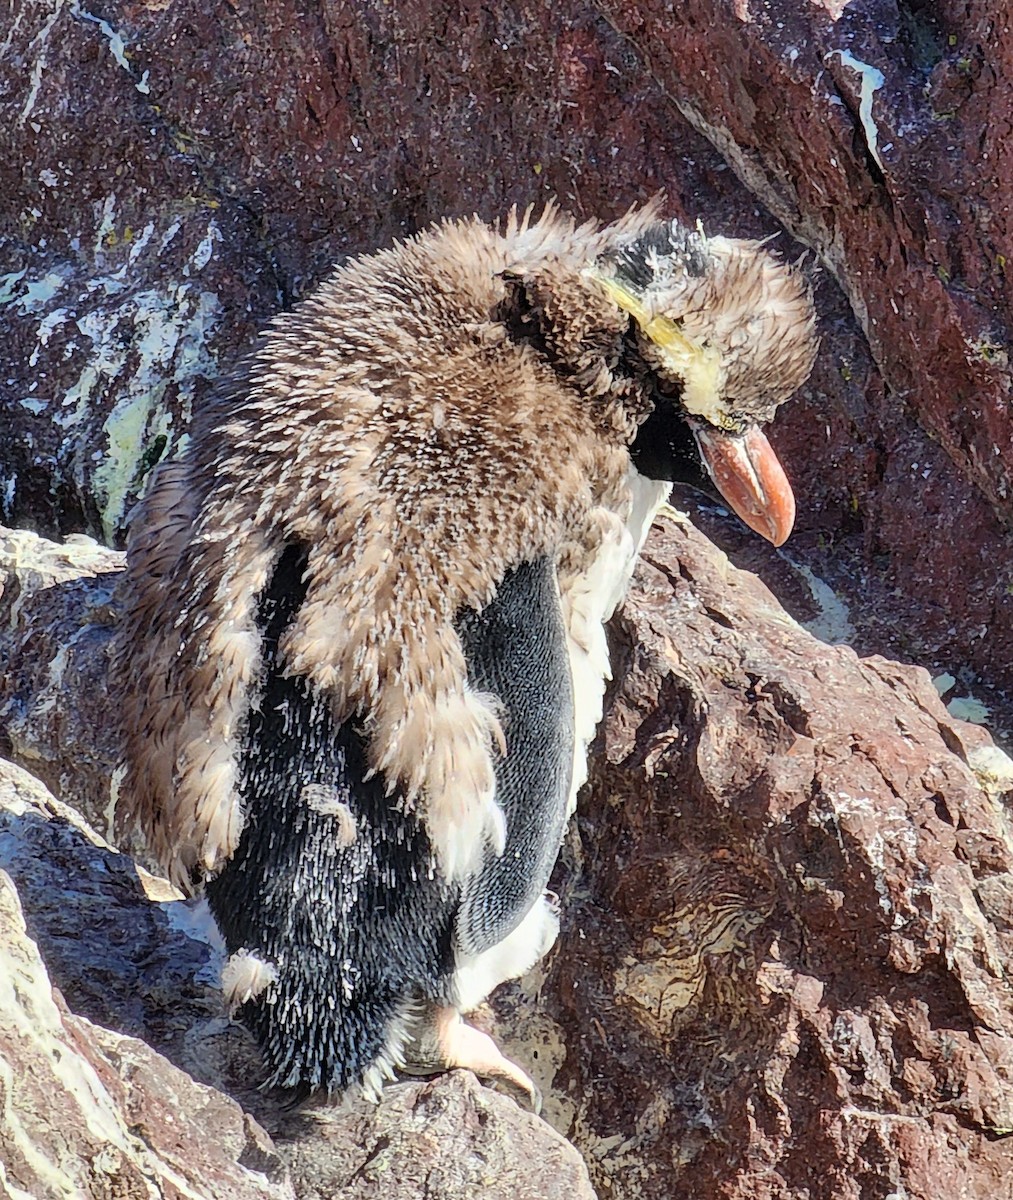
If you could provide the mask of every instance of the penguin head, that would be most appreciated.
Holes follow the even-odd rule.
[[[788,481],[762,430],[778,409],[808,378],[818,349],[812,293],[804,275],[756,242],[703,235],[674,221],[656,223],[631,235],[620,232],[587,272],[633,321],[636,352],[650,371],[655,391],[655,414],[645,423],[632,449],[635,461],[640,440],[664,438],[676,445],[675,427],[690,430],[707,470],[720,492],[747,524],[779,546],[788,537],[794,520],[794,501]],[[640,454],[650,459],[654,446],[639,446]]]

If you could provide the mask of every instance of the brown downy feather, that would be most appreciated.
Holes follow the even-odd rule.
[[[444,873],[458,876],[503,835],[492,766],[505,741],[494,701],[471,690],[453,619],[460,608],[482,609],[512,566],[549,554],[556,558],[563,599],[629,510],[627,445],[651,404],[638,382],[612,373],[629,319],[583,272],[617,233],[632,237],[658,218],[648,206],[611,227],[582,226],[550,208],[534,223],[513,213],[502,230],[474,220],[443,224],[387,251],[350,261],[295,310],[274,320],[251,364],[196,419],[184,457],[158,468],[130,527],[126,610],[115,653],[126,734],[123,816],[141,824],[154,851],[181,887],[217,870],[234,851],[242,828],[237,776],[240,745],[261,660],[256,603],[286,545],[308,547],[308,595],[280,647],[289,673],[306,675],[330,700],[337,720],[357,719],[367,736],[371,766],[423,816]],[[538,311],[538,347],[526,343],[524,304]]]

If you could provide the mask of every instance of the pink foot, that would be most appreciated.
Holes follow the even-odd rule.
[[[427,1009],[412,1030],[412,1039],[405,1051],[405,1070],[412,1074],[427,1074],[455,1068],[469,1069],[479,1076],[505,1085],[516,1097],[521,1099],[537,1114],[541,1107],[541,1092],[524,1070],[503,1055],[491,1037],[465,1022],[456,1008],[434,1006]]]

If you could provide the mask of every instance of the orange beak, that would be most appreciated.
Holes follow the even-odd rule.
[[[751,427],[743,434],[726,433],[713,427],[694,424],[694,433],[704,462],[716,486],[735,513],[752,529],[780,547],[792,532],[796,512],[793,492],[782,467],[768,440],[758,427]]]

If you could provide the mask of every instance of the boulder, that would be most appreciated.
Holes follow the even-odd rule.
[[[612,626],[615,678],[589,781],[557,871],[564,930],[552,957],[476,1017],[540,1083],[550,1128],[462,1073],[394,1086],[379,1107],[284,1111],[255,1088],[260,1069],[250,1038],[226,1019],[214,984],[222,952],[200,911],[107,844],[72,810],[12,766],[21,800],[1,817],[0,864],[17,886],[29,933],[74,1019],[147,1048],[158,1068],[215,1091],[234,1163],[302,1196],[563,1195],[640,1198],[861,1200],[866,1194],[985,1199],[1013,1194],[1013,999],[1005,965],[1013,948],[1013,838],[1005,798],[1013,788],[1013,764],[983,730],[948,713],[926,671],[835,645],[826,611],[811,623],[825,641],[795,622],[754,573],[740,569],[681,513],[667,509],[651,534],[627,603]],[[33,668],[28,637],[20,636],[21,741],[35,750],[21,761],[73,786],[75,760],[100,762],[111,731],[77,716],[55,727],[32,694],[53,687],[47,639]],[[110,600],[110,576],[99,574],[26,595],[18,619],[30,628],[34,603],[79,619]],[[80,677],[97,679],[104,669],[104,644],[83,639]],[[66,688],[57,701],[66,714],[93,712],[88,695]],[[232,1104],[239,1104],[257,1152],[238,1142]],[[59,1127],[67,1111],[54,1101],[47,1120]]]
[[[113,634],[115,583],[122,571],[122,553],[107,549],[85,535],[71,535],[60,545],[26,530],[0,530],[0,755],[18,760],[57,794],[69,796],[78,812],[106,836],[112,836],[115,796],[114,767],[118,753],[116,714],[106,688],[107,650]]]
[[[59,1171],[83,1194],[329,1195],[524,1194],[589,1193],[584,1170],[555,1134],[464,1075],[396,1087],[377,1111],[280,1113],[256,1091],[257,1059],[243,1032],[225,1021],[213,988],[217,951],[195,915],[110,846],[116,703],[104,686],[119,556],[73,534],[120,544],[127,514],[152,465],[181,445],[191,413],[272,315],[305,295],[343,255],[370,250],[440,218],[558,199],[577,215],[610,216],[664,188],[671,213],[726,234],[775,237],[784,254],[810,253],[824,342],[812,379],[772,432],[800,500],[797,536],[778,553],[741,534],[713,504],[682,496],[703,536],[670,516],[657,528],[613,634],[617,665],[610,712],[558,873],[565,927],[555,956],[481,1017],[542,1084],[549,1121],[581,1151],[600,1196],[830,1199],[1011,1196],[1011,1008],[1005,968],[1013,935],[1009,762],[984,731],[947,711],[923,668],[1008,735],[1013,653],[1009,332],[1013,17],[989,0],[900,4],[890,0],[706,0],[532,4],[205,5],[193,0],[92,5],[16,0],[0,50],[0,518],[25,528],[0,539],[0,748],[60,798],[17,776],[2,833],[0,912],[17,988],[4,992],[0,1048],[19,1101],[0,1132],[4,1184],[44,1196]]]
[[[86,1007],[104,1015],[109,1009],[143,1003],[130,995],[138,975],[115,970],[125,957],[107,937],[115,924],[107,914],[125,909],[117,897],[131,875],[137,910],[145,901],[137,876],[127,861],[74,827],[68,813],[31,775],[0,761],[0,1061],[4,1083],[4,1118],[0,1125],[0,1179],[6,1195],[43,1200],[71,1194],[89,1197],[205,1197],[217,1200],[293,1200],[295,1194],[265,1131],[234,1101],[188,1076],[138,1037],[124,1033],[124,1022],[97,1024],[82,1013]],[[97,1004],[81,1004],[53,986],[53,973],[72,989],[77,982],[93,993]],[[31,900],[23,906],[18,893],[23,888]],[[181,956],[177,970],[187,973]]]
[[[1007,967],[1013,947],[1013,831],[1003,797],[1013,786],[1013,765],[981,728],[950,717],[925,671],[818,640],[792,620],[755,575],[738,569],[684,520],[669,516],[656,526],[614,634],[618,661],[613,701],[587,795],[558,876],[566,920],[558,951],[538,985],[536,1021],[513,999],[503,1014],[547,1095],[546,1113],[583,1151],[600,1196],[857,1200],[870,1195],[916,1198],[1008,1196],[1013,1160],[1013,1002]]]

